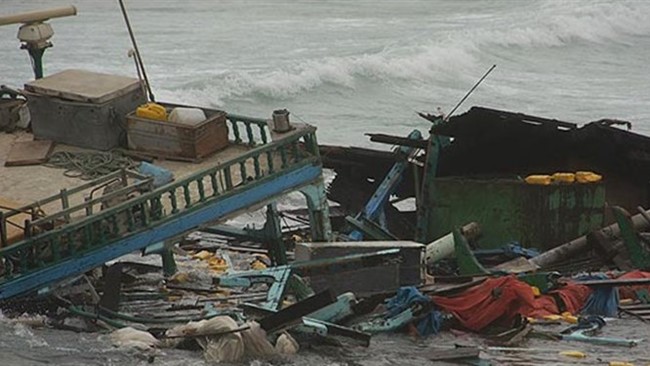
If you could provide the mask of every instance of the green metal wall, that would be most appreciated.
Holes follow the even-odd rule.
[[[453,229],[472,221],[479,223],[483,234],[479,242],[481,248],[497,248],[512,240],[518,240],[523,246],[547,249],[571,240],[603,225],[605,200],[605,188],[603,183],[587,184],[549,185],[531,185],[515,180],[485,180],[461,178],[436,178],[433,199],[433,213],[429,225],[428,236],[433,239],[443,236]]]

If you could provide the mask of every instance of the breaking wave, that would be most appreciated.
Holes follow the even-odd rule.
[[[514,24],[509,24],[507,29],[501,29],[481,31],[478,40],[479,44],[506,46],[526,46],[530,47],[545,46],[567,46],[577,42],[592,42],[596,43],[617,42],[625,42],[623,37],[633,35],[641,35],[650,33],[650,24],[647,20],[650,10],[647,3],[638,2],[627,5],[622,2],[608,3],[590,3],[580,6],[578,2],[565,2],[551,1],[537,11],[531,10],[529,15],[524,14],[516,20]]]
[[[534,9],[526,7],[510,11],[506,9],[495,10],[493,15],[470,20],[474,25],[466,29],[449,29],[445,34],[421,32],[415,41],[408,41],[403,44],[393,44],[377,52],[341,57],[329,57],[312,60],[285,62],[285,66],[271,70],[245,71],[230,71],[211,79],[201,81],[201,85],[181,88],[187,99],[204,101],[214,105],[222,105],[227,98],[243,99],[260,97],[282,100],[329,85],[341,88],[355,89],[362,81],[381,81],[423,83],[452,79],[471,71],[475,74],[497,60],[487,58],[502,58],[507,60],[509,55],[518,55],[524,52],[539,52],[548,47],[569,47],[585,44],[595,43],[607,47],[609,43],[626,44],[626,37],[650,33],[650,24],[647,20],[650,8],[646,3],[588,3],[550,1],[536,5]],[[164,93],[178,96],[177,90]]]

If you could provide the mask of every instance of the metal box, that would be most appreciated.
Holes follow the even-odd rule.
[[[393,291],[402,286],[419,285],[423,283],[425,274],[424,259],[425,245],[409,241],[370,241],[368,242],[301,243],[297,243],[295,249],[295,261],[313,260],[338,257],[352,254],[369,253],[395,248],[399,248],[403,259],[401,263],[384,266],[365,268],[336,274],[315,276],[310,278],[311,287],[317,292],[328,288],[336,294],[351,292],[358,296],[362,296]]]
[[[27,97],[34,137],[38,139],[45,139],[81,147],[104,150],[126,145],[125,115],[147,102],[140,83],[137,79],[127,77],[95,73],[81,70],[67,70],[62,72],[25,84],[25,93]]]
[[[222,111],[201,108],[207,116],[206,120],[191,124],[175,122],[153,120],[137,117],[134,111],[127,115],[127,132],[129,149],[141,152],[155,157],[191,161],[197,161],[228,146],[228,128],[226,122],[226,113]]]

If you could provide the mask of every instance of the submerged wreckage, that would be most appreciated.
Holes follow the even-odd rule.
[[[607,318],[625,314],[647,322],[650,297],[650,258],[645,231],[650,229],[648,186],[650,139],[615,126],[621,121],[603,120],[583,125],[479,107],[453,117],[421,115],[432,124],[427,137],[414,130],[406,137],[371,134],[371,140],[398,146],[394,152],[318,145],[314,126],[292,123],[286,110],[275,111],[270,119],[246,117],[212,109],[155,102],[146,81],[74,69],[43,77],[40,57],[49,44],[46,39],[22,39],[34,61],[36,78],[17,91],[3,86],[0,96],[0,126],[8,132],[0,136],[0,189],[0,306],[5,314],[44,313],[49,326],[78,331],[111,331],[114,344],[149,350],[159,347],[201,347],[208,362],[274,357],[297,352],[300,344],[326,338],[346,347],[368,346],[373,334],[404,330],[423,338],[453,328],[482,334],[503,347],[459,347],[428,352],[423,358],[487,365],[486,353],[512,351],[533,334],[600,345],[635,346],[643,339],[596,336]],[[75,14],[73,7],[0,19],[0,24],[25,23],[20,29],[51,29],[42,19]],[[266,206],[266,222],[261,229],[224,225],[225,219]],[[273,201],[294,191],[306,197],[305,212],[279,212]],[[544,333],[535,326],[571,322],[566,329]],[[335,170],[336,179],[325,188],[322,167]],[[160,255],[161,262],[133,257],[132,252]],[[68,321],[72,318],[84,319],[84,326]],[[338,203],[330,212],[327,198]],[[289,231],[286,220],[298,223]],[[585,356],[567,351],[566,357]]]

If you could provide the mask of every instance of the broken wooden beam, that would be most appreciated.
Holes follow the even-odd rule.
[[[410,147],[422,149],[426,149],[428,144],[427,140],[423,139],[416,140],[398,136],[384,134],[374,133],[368,133],[365,135],[370,137],[370,141],[375,142],[388,144],[393,145],[397,145]]]
[[[260,320],[260,326],[268,333],[272,333],[293,325],[301,321],[302,317],[318,310],[326,306],[335,302],[336,298],[331,291],[327,290],[310,297],[304,300],[291,305],[279,311]]]

